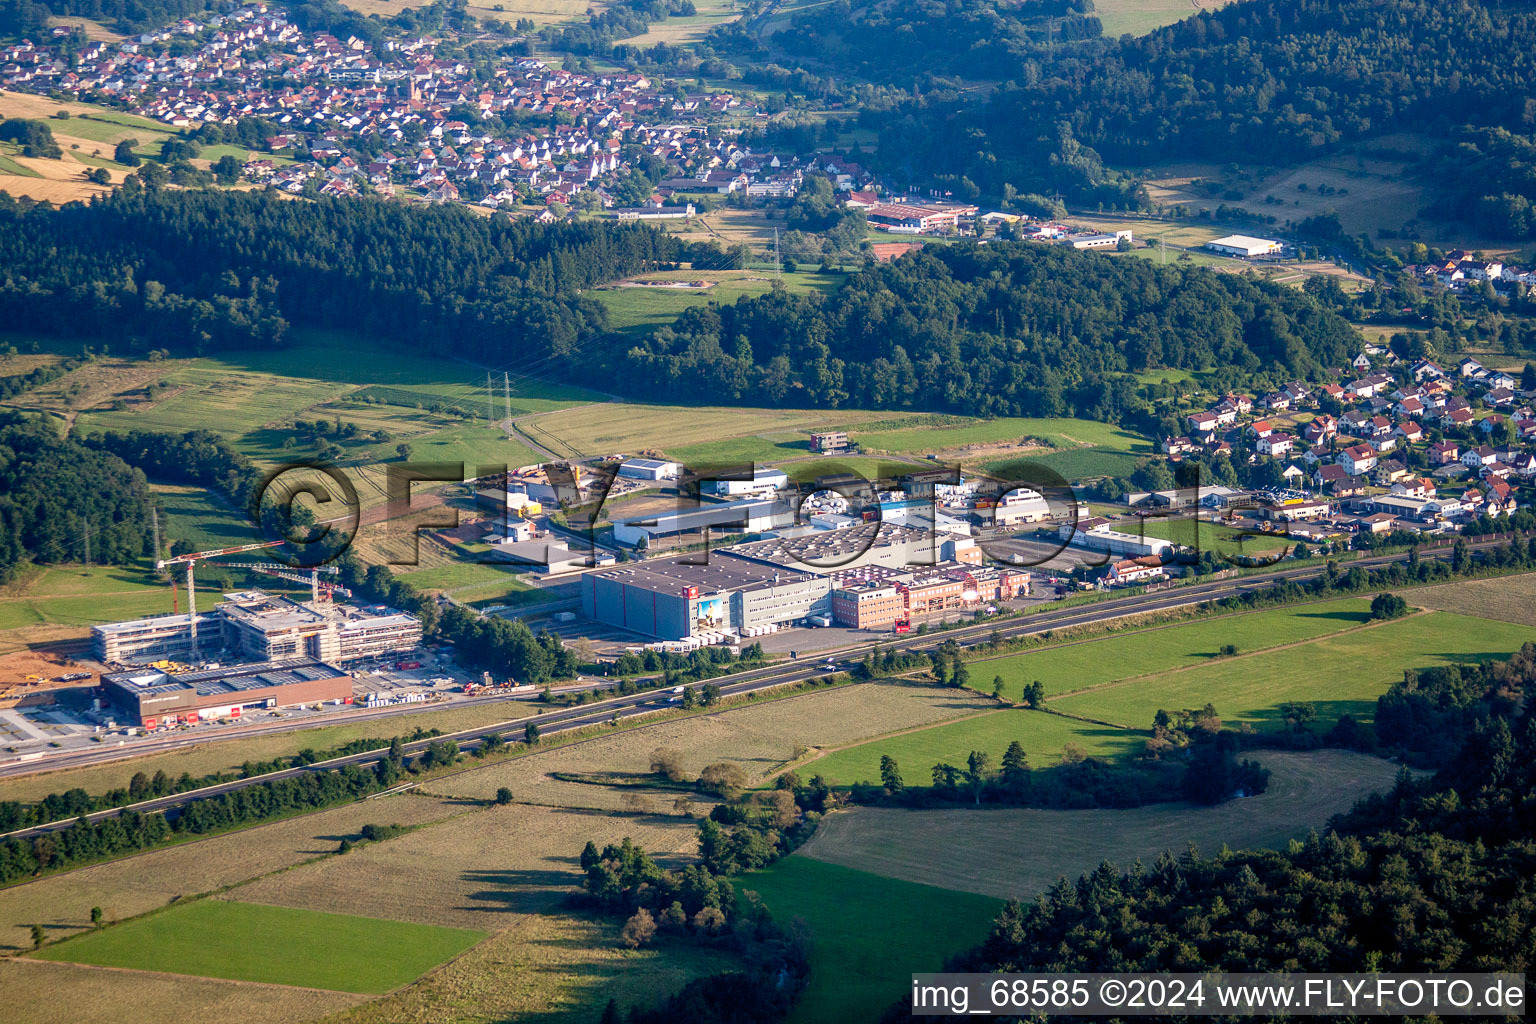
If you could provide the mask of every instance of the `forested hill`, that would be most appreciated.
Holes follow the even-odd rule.
[[[74,439],[60,438],[55,424],[8,410],[0,410],[0,583],[7,581],[24,561],[41,564],[84,559],[88,550],[94,562],[105,564],[126,562],[145,553],[149,526],[150,497],[145,477],[114,455],[89,448]]]
[[[1416,783],[1403,778],[1388,796],[1372,798],[1335,822],[1336,830],[1286,851],[1164,857],[1149,867],[1122,874],[1106,866],[1074,883],[1063,881],[1030,905],[1009,904],[985,943],[947,968],[964,971],[1384,971],[1526,971],[1531,962],[1536,910],[1529,891],[1536,860],[1536,724],[1523,708],[1536,680],[1536,648],[1529,644],[1510,661],[1413,675],[1381,701],[1383,706],[1415,697],[1419,724],[1460,741],[1460,750],[1434,779]],[[1412,739],[1381,734],[1384,744]]]
[[[1494,0],[1245,0],[1139,37],[1076,48],[1061,47],[1049,58],[1025,59],[1007,84],[982,104],[966,98],[866,119],[880,130],[881,164],[922,174],[968,175],[984,194],[1000,195],[1005,181],[1026,192],[1061,178],[1044,164],[1064,132],[1111,164],[1138,166],[1156,160],[1183,158],[1286,164],[1303,161],[1337,143],[1403,129],[1440,134],[1463,124],[1499,125],[1528,132],[1536,128],[1536,104],[1530,89],[1536,77],[1536,10],[1529,3]]]
[[[1004,81],[1014,79],[1026,58],[1054,44],[1096,38],[1101,30],[1091,0],[1020,0],[1002,5],[994,0],[926,0],[898,3],[834,1],[791,12],[787,27],[771,34],[764,45],[753,32],[751,14],[712,30],[710,44],[734,58],[781,61],[840,79],[855,78],[907,88],[931,76]]]
[[[282,344],[288,324],[351,329],[388,340],[470,356],[516,357],[523,346],[530,359],[563,355],[602,335],[606,322],[602,306],[576,296],[580,290],[678,258],[686,247],[649,227],[594,222],[542,225],[528,218],[483,217],[461,207],[344,199],[294,201],[268,193],[126,189],[89,205],[25,209],[0,195],[0,321],[15,331],[129,340],[122,348],[169,348],[180,351],[236,346],[270,347]]]
[[[1256,373],[1276,383],[1347,362],[1358,348],[1357,335],[1346,321],[1296,290],[1240,276],[1022,242],[937,245],[855,274],[834,295],[776,293],[688,311],[626,354],[619,377],[638,392],[677,399],[707,398],[773,404],[950,410],[983,415],[1078,415],[1117,422],[1141,410],[1132,383],[1114,372],[1171,367],[1194,370],[1224,367],[1232,383],[1254,381]]]

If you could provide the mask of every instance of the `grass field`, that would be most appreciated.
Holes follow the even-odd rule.
[[[1161,538],[1202,551],[1211,551],[1225,555],[1258,558],[1289,551],[1295,544],[1282,535],[1263,535],[1245,534],[1233,528],[1204,520],[1184,518],[1148,518],[1143,521],[1142,532],[1146,537]]]
[[[784,452],[777,457],[808,453],[808,448],[789,447],[788,434],[807,439],[813,430],[839,428],[888,415],[876,412],[845,410],[824,411],[616,404],[558,411],[524,421],[521,425],[536,442],[566,455],[598,455],[652,448],[668,452],[683,451],[700,461],[729,462],[732,455],[744,452],[743,439],[752,444],[764,443]],[[772,441],[759,435],[772,435],[780,439]]]
[[[1495,579],[1463,581],[1446,585],[1417,589],[1412,594],[1412,602],[1417,605],[1442,611],[1454,612],[1536,627],[1536,572]]]
[[[1190,843],[1212,856],[1225,844],[1234,849],[1282,848],[1289,839],[1323,827],[1332,815],[1346,811],[1369,792],[1391,788],[1398,767],[1386,760],[1345,751],[1323,750],[1303,753],[1262,750],[1253,755],[1273,773],[1266,793],[1208,808],[1169,802],[1139,808],[1059,811],[1021,808],[916,810],[862,808],[828,817],[799,855],[872,871],[891,877],[932,883],[998,897],[1030,898],[1062,877],[1074,878],[1106,861],[1127,870],[1138,857],[1148,864],[1165,850],[1179,856]]]
[[[767,869],[735,878],[738,890],[757,892],[779,921],[802,918],[810,929],[813,944],[809,985],[790,1016],[792,1024],[873,1022],[908,989],[912,972],[941,970],[944,959],[982,941],[1002,904],[995,899],[890,878],[793,854]]]
[[[1106,37],[1113,38],[1119,35],[1145,35],[1151,31],[1211,9],[1222,8],[1231,0],[1094,0],[1094,12],[1101,24]]]
[[[932,766],[940,761],[963,766],[969,751],[980,750],[990,754],[995,765],[1011,741],[1020,741],[1033,767],[1042,768],[1056,764],[1068,743],[1085,755],[1107,757],[1127,756],[1140,750],[1146,736],[1126,729],[1101,726],[1028,709],[1004,709],[848,746],[796,767],[803,779],[819,773],[831,784],[847,785],[880,779],[879,763],[883,754],[895,758],[906,780],[913,785],[927,785]]]
[[[1281,725],[1278,706],[1287,701],[1315,702],[1319,718],[1314,728],[1324,732],[1343,712],[1367,719],[1373,716],[1376,698],[1401,677],[1404,669],[1493,660],[1517,651],[1523,643],[1536,638],[1530,627],[1444,612],[1431,612],[1378,626],[1325,637],[1282,649],[1225,659],[1200,667],[1173,671],[1054,699],[1051,708],[1139,728],[1148,728],[1157,709],[1197,708],[1211,701],[1226,723],[1245,722],[1257,728],[1275,729]]]
[[[406,983],[486,937],[482,932],[299,909],[215,900],[202,900],[45,948],[34,955],[44,959],[359,993],[382,993]]]
[[[213,979],[111,970],[72,964],[20,958],[0,958],[0,1001],[9,1024],[183,1024],[187,1021],[238,1021],[242,1024],[293,1024],[314,1019],[360,1000],[356,995],[279,986],[264,986]]]
[[[342,806],[84,868],[0,889],[0,950],[15,952],[30,948],[30,924],[42,924],[50,941],[90,930],[90,907],[101,906],[108,922],[125,920],[195,895],[214,891],[333,852],[342,838],[358,839],[362,826],[371,822],[417,825],[450,817],[464,809],[453,802],[411,795],[404,795]]]
[[[155,582],[152,573],[146,568],[89,566],[54,566],[31,574],[0,590],[0,632],[40,625],[83,626],[170,612],[172,598],[167,584]],[[213,592],[206,583],[199,588]]]
[[[967,446],[1014,442],[1024,438],[1034,438],[1061,449],[1098,448],[1119,452],[1151,452],[1151,443],[1138,435],[1118,427],[1093,421],[1067,418],[997,418],[960,426],[944,425],[869,432],[854,431],[852,437],[867,450],[914,454],[940,453],[961,449]]]
[[[647,273],[641,279],[647,281],[712,281],[713,287],[698,289],[615,286],[595,290],[587,294],[603,303],[608,310],[611,326],[619,330],[645,330],[673,321],[684,309],[713,302],[723,305],[731,304],[740,298],[765,294],[771,290],[775,279],[771,273],[740,270],[725,271],[684,270]],[[812,290],[830,292],[839,287],[846,276],[840,273],[807,271],[784,275],[781,279],[786,289],[792,292]]]
[[[156,483],[150,486],[163,513],[161,528],[163,542],[182,539],[194,544],[194,550],[206,550],[262,541],[266,539],[257,526],[207,489],[194,486]]]
[[[1019,701],[1024,685],[1038,679],[1052,695],[1124,679],[1209,664],[1223,645],[1234,644],[1241,654],[1309,639],[1366,623],[1369,619],[1369,602],[1363,599],[1347,599],[1215,618],[1045,648],[1000,658],[989,658],[970,662],[973,687],[990,694],[995,676],[1004,678],[1004,696]]]
[[[341,335],[302,331],[290,347],[273,351],[227,352],[214,357],[156,365],[141,363],[96,373],[107,378],[89,394],[81,425],[87,428],[163,430],[216,429],[248,456],[269,463],[314,453],[307,443],[288,447],[294,417],[349,421],[365,431],[382,429],[394,436],[387,442],[348,441],[343,459],[393,459],[395,443],[409,441],[418,460],[524,464],[540,461],[535,454],[481,421],[468,422],[456,415],[427,411],[433,403],[479,415],[489,412],[483,374],[465,364],[403,352],[371,351],[367,360],[356,359],[356,342]],[[582,389],[523,379],[510,387],[514,415],[554,411],[594,397]],[[163,395],[151,403],[141,389],[158,377],[170,385]],[[494,382],[497,416],[505,409],[505,388],[499,379]],[[377,405],[342,400],[355,392],[379,400]],[[107,408],[118,397],[128,402],[128,408],[117,412]],[[37,403],[45,408],[50,397],[40,388]]]

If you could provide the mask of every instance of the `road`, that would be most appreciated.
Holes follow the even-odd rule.
[[[890,637],[829,652],[819,652],[814,659],[793,660],[712,679],[724,696],[738,696],[802,682],[828,673],[822,664],[833,660],[841,671],[852,666],[875,646],[905,652],[923,652],[953,641],[966,648],[987,641],[995,633],[1006,639],[1034,635],[1051,630],[1101,623],[1114,619],[1232,597],[1282,581],[1311,579],[1326,571],[1326,560],[1318,559],[1304,565],[1254,575],[1128,595],[1078,607],[1036,612],[1020,619],[993,621],[920,635]],[[421,753],[430,742],[452,740],[462,751],[473,750],[493,732],[509,741],[523,740],[527,723],[536,722],[540,733],[546,736],[657,712],[675,706],[673,693],[656,690],[514,718],[496,724],[405,744],[406,754]],[[318,771],[333,771],[351,765],[370,765],[388,753],[381,748],[315,763],[96,812],[87,818],[95,822],[131,810],[142,813],[173,811],[184,804],[258,784]],[[0,839],[31,837],[68,828],[77,820],[72,818],[0,835]],[[420,711],[424,705],[408,705],[401,708],[349,713],[346,722]],[[1369,568],[1407,559],[1405,552],[1359,559],[1346,564],[1346,568]],[[7,767],[0,775],[29,773],[61,767],[62,759]],[[207,739],[180,737],[153,748],[135,746],[131,756],[157,752]],[[320,723],[310,721],[257,729],[268,732],[313,727]],[[1423,553],[1424,560],[1449,560],[1450,547]],[[507,701],[507,696],[489,696],[457,702]],[[112,752],[87,751],[98,760],[107,760]],[[1473,551],[1503,543],[1495,541],[1471,545]],[[243,730],[229,738],[248,737],[256,732]]]

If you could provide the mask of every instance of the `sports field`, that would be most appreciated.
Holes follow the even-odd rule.
[[[485,938],[484,932],[265,905],[214,900],[201,900],[47,947],[33,955],[43,959],[362,993],[382,993],[406,983]]]
[[[1225,644],[1235,645],[1241,653],[1303,641],[1369,622],[1369,600],[1346,599],[1211,618],[1183,624],[1151,628],[1103,638],[1064,644],[999,658],[985,658],[969,663],[972,687],[990,695],[996,675],[1004,679],[1004,695],[1015,702],[1021,698],[1023,685],[1036,680],[1043,683],[1048,694],[1060,694],[1118,680],[1210,664]]]
[[[1445,612],[1429,612],[1372,627],[1323,637],[1305,643],[1114,684],[1052,700],[1051,708],[1137,728],[1148,728],[1157,709],[1197,708],[1210,701],[1226,723],[1245,722],[1256,728],[1273,729],[1281,726],[1279,704],[1290,701],[1313,701],[1318,711],[1314,728],[1323,732],[1345,712],[1366,720],[1373,716],[1376,699],[1408,669],[1456,663],[1475,663],[1506,657],[1536,636],[1531,627]]]
[[[873,1022],[909,988],[911,972],[941,970],[944,959],[982,941],[1002,904],[997,899],[889,878],[793,854],[767,869],[733,879],[738,891],[756,891],[780,922],[802,917],[810,929],[812,944],[810,983],[788,1019],[794,1024]]]

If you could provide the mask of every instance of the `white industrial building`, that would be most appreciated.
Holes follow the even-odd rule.
[[[1283,243],[1275,240],[1264,239],[1243,235],[1231,235],[1206,242],[1204,247],[1220,254],[1247,258],[1279,254],[1283,249]]]
[[[638,515],[630,518],[613,520],[613,539],[618,543],[632,546],[712,531],[713,536],[759,533],[794,523],[794,509],[783,502],[771,499],[754,499],[678,509],[674,511]]]
[[[618,470],[618,475],[625,478],[655,481],[676,479],[680,473],[680,465],[675,462],[645,458],[631,458],[622,462]]]
[[[1108,553],[1136,558],[1149,556],[1170,557],[1175,551],[1174,543],[1165,539],[1144,536],[1110,530],[1106,521],[1091,522],[1079,524],[1065,523],[1058,528],[1058,536],[1071,545]]]
[[[765,492],[779,491],[787,488],[789,480],[787,474],[778,470],[756,468],[752,480],[706,480],[701,482],[700,487],[701,492],[717,496],[734,497]]]

